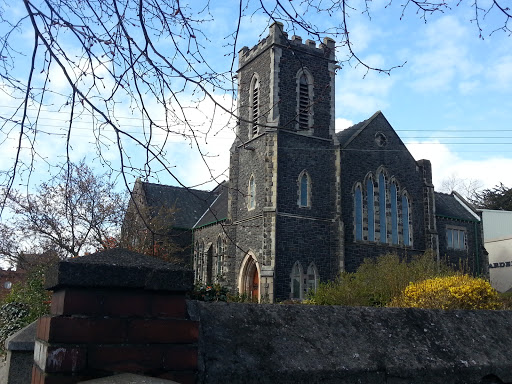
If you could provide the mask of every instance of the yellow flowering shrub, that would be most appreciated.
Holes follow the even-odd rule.
[[[452,275],[452,276],[432,278],[408,285],[401,294],[393,299],[390,306],[399,307],[429,308],[440,309],[499,309],[503,306],[496,290],[492,288],[489,282],[480,278],[476,278],[466,275]]]

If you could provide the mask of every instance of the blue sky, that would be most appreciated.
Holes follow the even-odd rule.
[[[382,69],[405,64],[388,74],[367,71],[353,61],[343,64],[336,77],[336,121],[338,130],[367,118],[380,109],[402,138],[416,159],[426,158],[432,161],[436,190],[448,177],[479,180],[483,187],[491,187],[501,182],[512,188],[512,125],[512,37],[501,31],[488,35],[504,22],[498,13],[491,12],[481,24],[484,39],[480,39],[471,4],[464,2],[443,13],[427,16],[427,23],[410,5],[401,19],[401,2],[378,1],[370,2],[370,16],[358,10],[351,11],[348,25],[354,50],[364,62]],[[210,188],[212,175],[219,180],[227,177],[229,148],[233,140],[234,119],[218,110],[212,122],[214,103],[208,100],[198,101],[192,93],[185,92],[179,97],[185,102],[191,99],[188,115],[197,128],[198,142],[185,140],[178,134],[171,135],[165,146],[165,157],[170,168],[185,185]],[[51,77],[54,92],[45,106],[40,122],[37,145],[36,172],[31,175],[34,183],[47,177],[48,165],[64,160],[66,141],[62,129],[67,123],[67,108],[59,108],[64,94],[70,90],[56,70]],[[209,63],[220,72],[229,71],[232,59],[229,35],[236,27],[237,0],[210,3],[210,20],[201,25],[208,40],[198,35],[197,40],[204,43],[204,53]],[[77,119],[71,143],[71,160],[76,161],[85,156],[98,169],[97,150],[90,120],[85,117]],[[268,18],[260,13],[251,14],[251,2],[241,25],[236,51],[245,46],[253,47],[267,32]],[[140,135],[141,120],[130,108],[130,100],[126,97],[120,99],[117,111],[119,124],[136,135]],[[0,169],[4,172],[12,163],[17,134],[5,125],[2,129]],[[112,132],[100,133],[107,139],[102,147],[103,156],[117,167],[119,157]],[[15,38],[19,51],[29,54],[33,39],[28,23],[25,23]],[[308,13],[307,19],[325,29],[339,21],[340,13],[335,13],[329,18]],[[0,93],[0,115],[6,116],[20,103]],[[125,144],[133,164],[139,166],[146,160],[140,150],[131,144]],[[16,77],[23,81],[28,75],[26,55],[15,66]],[[214,99],[229,109],[233,102],[231,95],[215,90]],[[176,185],[175,180],[164,172],[157,172],[152,181]],[[17,4],[5,10],[11,18],[24,14],[22,8]],[[344,47],[338,47],[337,58],[342,61],[347,55]],[[162,118],[152,100],[147,100],[157,119]],[[30,147],[25,142],[22,157],[30,159]],[[156,143],[163,145],[164,134],[156,133]],[[27,178],[26,172],[16,184],[23,184]],[[152,171],[161,170],[161,166],[153,162]],[[310,37],[301,31],[295,31],[305,40]],[[294,34],[290,26],[284,25],[290,35]],[[44,130],[61,135],[45,135]],[[364,3],[355,1],[354,6],[359,7]],[[198,146],[206,157],[198,155]],[[158,43],[164,45],[169,42],[164,40]]]

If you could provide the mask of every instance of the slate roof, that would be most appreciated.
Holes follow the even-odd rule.
[[[476,221],[476,218],[456,199],[454,195],[439,192],[435,192],[435,209],[436,215],[448,217],[462,219],[460,220]]]
[[[227,182],[224,182],[211,192],[214,193],[219,193],[216,199],[212,203],[208,210],[205,211],[203,215],[194,226],[194,228],[198,228],[206,225],[215,223],[219,221],[227,219],[228,203],[228,191]]]
[[[380,114],[383,112],[378,111],[369,118],[356,124],[337,133],[335,133],[341,146],[344,147],[350,143],[366,126]]]
[[[143,182],[142,184],[148,206],[155,208],[164,206],[169,208],[174,207],[177,209],[174,215],[174,227],[191,229],[203,214],[215,198],[217,196],[208,191],[150,183]]]

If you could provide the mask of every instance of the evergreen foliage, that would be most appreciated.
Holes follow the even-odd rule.
[[[366,259],[355,273],[343,273],[334,281],[321,283],[315,293],[310,293],[309,299],[304,302],[308,304],[329,305],[366,306],[382,307],[390,303],[393,298],[397,296],[412,282],[416,282],[437,276],[444,276],[455,272],[443,263],[439,266],[432,253],[428,252],[422,255],[412,257],[409,262],[402,260],[395,254],[387,254],[376,259]]]
[[[507,187],[501,183],[501,184],[489,189],[485,189],[480,192],[475,193],[475,197],[472,202],[479,208],[497,210],[503,210],[512,211],[512,188]]]
[[[0,309],[0,349],[3,350],[5,339],[14,333],[37,319],[41,316],[49,313],[51,298],[51,293],[44,288],[44,275],[47,267],[41,266],[28,272],[26,282],[14,284],[11,291],[5,298]]]

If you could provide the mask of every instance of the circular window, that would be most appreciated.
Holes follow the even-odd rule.
[[[377,132],[375,135],[375,140],[376,144],[380,147],[384,147],[386,146],[388,141],[386,136],[381,132]]]

